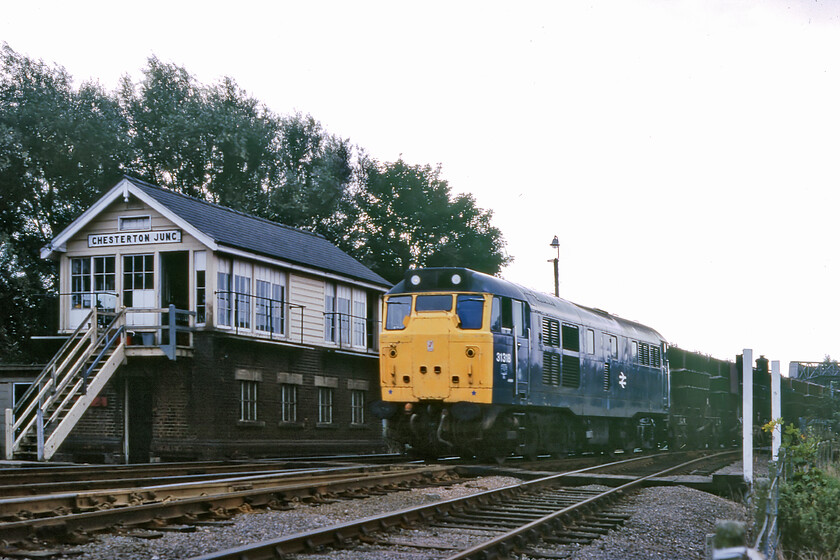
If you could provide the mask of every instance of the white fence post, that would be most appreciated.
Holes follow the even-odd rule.
[[[6,460],[13,460],[14,433],[14,419],[13,410],[9,408],[5,408],[5,456]]]
[[[781,418],[781,402],[780,379],[780,361],[771,361],[771,420],[777,420]],[[777,462],[781,443],[781,425],[775,425],[771,435],[772,439],[772,461]]]
[[[742,364],[743,371],[742,394],[743,403],[742,407],[743,415],[743,420],[742,424],[743,432],[743,465],[744,479],[747,485],[751,487],[753,480],[753,369],[752,349],[744,349]]]

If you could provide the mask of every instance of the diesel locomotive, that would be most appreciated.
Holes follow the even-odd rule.
[[[372,413],[386,421],[386,438],[421,456],[456,455],[498,459],[512,454],[528,456],[588,451],[605,452],[651,448],[717,447],[737,444],[741,434],[741,364],[671,347],[655,329],[611,314],[528,289],[502,279],[463,268],[412,269],[386,294],[384,320],[380,335],[380,400],[372,404]],[[786,378],[782,384],[783,415],[788,422],[804,416],[830,417],[838,393],[821,386]],[[770,421],[768,361],[761,356],[754,374],[755,426]]]
[[[380,383],[382,398],[373,408],[374,414],[387,420],[388,437],[422,455],[436,456],[448,454],[469,455],[483,458],[592,450],[651,448],[667,440],[670,396],[666,340],[652,328],[464,268],[413,269],[386,295],[384,321],[380,336]]]

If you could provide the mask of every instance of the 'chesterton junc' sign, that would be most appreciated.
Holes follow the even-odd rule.
[[[88,247],[118,246],[131,245],[160,244],[159,243],[181,243],[181,230],[165,230],[163,231],[154,231],[131,233],[103,234],[92,234],[88,235]]]

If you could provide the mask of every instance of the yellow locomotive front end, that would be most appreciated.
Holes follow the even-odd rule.
[[[404,403],[410,410],[414,403],[488,403],[492,402],[493,376],[493,336],[489,328],[491,300],[489,294],[477,294],[445,292],[394,294],[386,298],[385,324],[380,337],[380,377],[383,402]]]
[[[385,297],[384,321],[380,333],[380,380],[381,400],[371,404],[371,412],[386,421],[386,437],[410,452],[425,456],[438,456],[452,454],[492,457],[507,455],[515,449],[519,432],[515,414],[504,414],[506,407],[496,402],[503,393],[508,402],[512,399],[516,386],[512,361],[512,331],[503,327],[500,290],[510,290],[509,285],[493,277],[462,268],[412,269]]]

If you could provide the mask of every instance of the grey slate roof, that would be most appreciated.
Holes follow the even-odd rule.
[[[334,245],[321,235],[286,226],[168,190],[129,176],[124,178],[197,229],[213,239],[220,245],[238,249],[340,275],[386,287],[392,286],[389,282]]]

